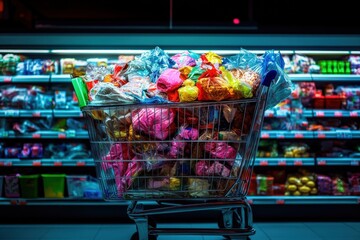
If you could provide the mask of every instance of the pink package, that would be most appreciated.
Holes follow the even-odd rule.
[[[189,127],[188,128],[184,127],[181,127],[180,130],[179,134],[175,137],[174,141],[171,143],[171,147],[169,152],[169,156],[173,158],[176,158],[177,155],[183,153],[186,145],[186,142],[182,141],[176,141],[179,140],[194,140],[198,139],[199,135],[199,133],[197,129]]]
[[[193,58],[189,56],[189,52],[188,51],[184,51],[186,52],[179,53],[171,57],[171,59],[175,61],[179,69],[185,66],[195,66],[196,64],[196,60]]]
[[[211,156],[218,159],[235,159],[236,157],[236,150],[231,146],[224,142],[210,142],[205,144],[205,151],[206,151],[210,152]],[[232,162],[227,162],[231,165],[232,165]]]
[[[198,161],[200,162],[196,163],[195,170],[196,175],[200,176],[219,175],[223,177],[227,177],[230,176],[230,170],[225,166],[217,161],[213,162],[211,165],[205,161]]]
[[[174,122],[175,114],[174,110],[165,108],[146,108],[135,111],[133,111],[132,114],[133,128],[135,131],[142,132],[149,135],[149,137],[154,137],[160,140],[164,140],[171,134],[175,131],[175,127]]]
[[[161,92],[169,92],[173,91],[177,89],[182,85],[183,81],[180,77],[180,72],[176,69],[172,69],[171,68],[164,70],[164,71],[159,77],[157,81],[157,89]]]

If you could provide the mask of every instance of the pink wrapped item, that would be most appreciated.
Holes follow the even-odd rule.
[[[166,69],[159,77],[157,81],[157,89],[161,92],[169,92],[173,91],[177,89],[183,84],[183,80],[180,77],[180,73],[177,69],[173,69],[169,68],[170,69]]]
[[[149,137],[154,137],[160,140],[164,140],[171,134],[175,131],[175,127],[174,122],[175,114],[174,110],[165,108],[145,108],[132,112],[133,129],[136,131],[141,132],[149,135]]]
[[[193,58],[189,56],[189,52],[188,51],[184,51],[186,52],[179,53],[171,57],[171,59],[175,61],[177,65],[178,68],[181,68],[187,66],[195,66],[196,64],[196,60]]]
[[[216,161],[212,164],[209,166],[210,163],[209,163],[205,161],[198,161],[200,162],[196,163],[195,170],[196,175],[200,176],[219,175],[223,177],[226,177],[230,176],[230,170],[225,166],[217,161]]]
[[[189,127],[187,128],[182,126],[179,133],[171,144],[171,146],[169,154],[170,157],[175,158],[178,156],[176,155],[183,153],[186,145],[186,142],[182,141],[176,141],[179,140],[197,140],[199,136],[199,133],[197,129]]]
[[[148,189],[153,189],[168,188],[170,184],[170,178],[165,178],[161,180],[158,180],[150,179],[148,183]]]
[[[236,157],[236,150],[231,146],[224,142],[210,142],[205,144],[205,151],[206,151],[210,152],[211,156],[218,159],[235,159]],[[228,163],[232,165],[230,162]]]

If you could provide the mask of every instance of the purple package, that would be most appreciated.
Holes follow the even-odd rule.
[[[332,193],[332,181],[330,177],[321,175],[318,175],[317,178],[318,194],[321,195],[331,195]]]
[[[175,61],[177,65],[178,68],[181,68],[185,66],[195,66],[196,64],[196,60],[193,58],[189,56],[189,52],[188,51],[184,51],[186,52],[179,53],[171,57],[171,59]]]
[[[16,174],[14,175],[6,175],[5,178],[5,197],[11,197],[13,198],[20,197],[19,179],[20,174]]]

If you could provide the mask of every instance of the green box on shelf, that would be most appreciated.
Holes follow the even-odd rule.
[[[22,198],[35,198],[39,197],[39,183],[40,175],[36,174],[37,175],[23,175],[19,176],[20,186],[20,194]]]
[[[41,174],[43,180],[44,192],[44,197],[47,198],[64,198],[65,180],[66,174]]]

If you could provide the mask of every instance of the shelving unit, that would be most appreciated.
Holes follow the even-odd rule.
[[[255,163],[255,168],[272,167],[285,167],[289,166],[302,167],[333,166],[356,167],[360,165],[360,158],[322,158],[314,156],[305,158],[256,158]],[[306,141],[311,140],[319,141],[324,139],[343,140],[360,139],[360,130],[352,131],[337,130],[329,131],[303,131],[297,130],[291,131],[269,130],[263,130],[261,134],[261,140],[271,139],[295,141],[302,140]],[[288,205],[305,204],[360,204],[360,197],[354,196],[258,196],[248,196],[249,203],[257,205],[290,204]],[[90,49],[79,49],[75,50],[67,49],[62,49],[57,46],[44,46],[43,52],[33,53],[45,57],[50,56],[56,58],[67,56],[74,56],[119,55],[140,54],[146,50],[138,49],[118,49],[108,41],[98,42]],[[3,171],[12,167],[75,167],[79,168],[86,167],[94,167],[94,161],[90,159],[71,160],[67,159],[31,159],[25,160],[0,158],[0,167]],[[75,131],[71,130],[63,132],[53,131],[40,131],[22,135],[18,135],[12,130],[0,131],[0,140],[29,139],[35,139],[47,141],[51,139],[58,140],[66,139],[87,141],[88,137],[87,131]],[[37,118],[44,117],[67,118],[82,118],[81,109],[21,110],[12,109],[6,110],[2,109],[0,113],[0,118]],[[92,205],[115,204],[127,206],[129,202],[110,203],[99,200],[75,199],[16,199],[0,198],[0,204],[27,205]],[[26,76],[0,76],[0,84],[32,84],[36,83],[43,84],[71,84],[71,76],[67,74],[61,75],[50,75]],[[360,80],[360,75],[330,74],[325,75],[317,74],[289,74],[290,79],[294,82],[319,82],[323,83],[340,81],[349,84],[358,84]],[[305,109],[302,113],[303,118],[359,118],[360,110]],[[352,50],[340,51],[326,51],[280,50],[285,54],[292,54],[338,56],[360,53]],[[216,45],[209,47],[215,51],[220,48],[219,55],[232,55],[238,52],[234,46],[249,41],[247,37],[243,39],[233,37],[232,39],[236,44],[228,41],[230,49],[222,49]],[[287,117],[293,113],[282,110],[278,111],[268,110],[265,114],[265,118],[274,118],[281,119]],[[184,38],[183,48],[191,49],[189,39]],[[127,41],[122,42],[127,46],[135,46],[130,37]],[[82,37],[76,36],[68,40],[80,43]],[[258,53],[264,52],[253,48],[259,43],[255,41],[251,51]],[[170,55],[182,50],[165,49]],[[111,49],[99,50],[103,44],[108,44]],[[193,52],[202,52],[207,51],[197,47]],[[288,48],[297,48],[289,42]],[[54,45],[59,42],[51,36],[50,39],[54,40]],[[311,47],[323,46],[319,43]],[[81,46],[81,44],[75,44],[71,47]],[[165,45],[171,43],[164,41]],[[177,44],[172,43],[171,47]],[[8,41],[13,38],[9,37]]]

